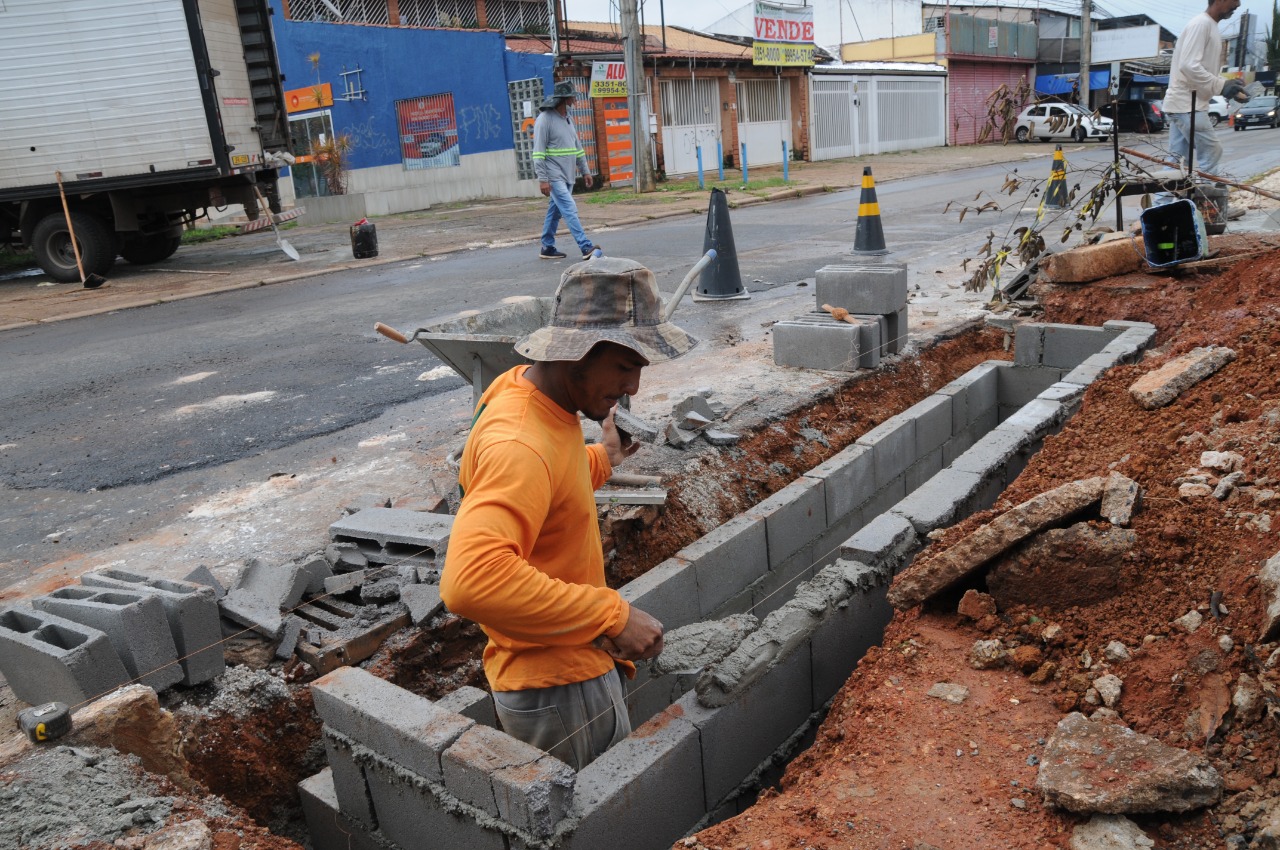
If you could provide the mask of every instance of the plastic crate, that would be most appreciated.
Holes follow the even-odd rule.
[[[1183,199],[1149,208],[1141,212],[1140,219],[1146,262],[1153,267],[1163,267],[1200,259],[1207,249],[1208,239],[1203,217],[1192,201]]]

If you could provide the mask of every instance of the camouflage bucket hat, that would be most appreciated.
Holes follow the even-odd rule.
[[[552,93],[543,100],[539,107],[540,110],[546,110],[554,108],[563,99],[576,99],[576,94],[572,81],[566,81],[555,82]]]
[[[594,345],[604,340],[635,350],[652,363],[670,360],[691,350],[699,342],[673,323],[663,321],[661,298],[652,272],[633,260],[607,257],[580,262],[567,269],[557,290],[550,324],[530,334],[515,344],[516,352],[534,361],[576,361],[584,357]]]

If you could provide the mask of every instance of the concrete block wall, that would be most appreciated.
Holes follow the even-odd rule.
[[[750,671],[749,681],[722,687],[717,698],[704,682],[733,675],[730,667],[657,676],[643,664],[628,697],[636,732],[580,774],[555,772],[533,752],[520,759],[473,759],[470,772],[453,767],[460,753],[445,754],[465,738],[484,738],[483,750],[518,751],[524,744],[412,695],[359,670],[338,670],[313,685],[333,765],[328,777],[312,777],[308,809],[332,816],[326,800],[336,799],[348,825],[360,825],[361,806],[368,806],[372,838],[403,846],[538,848],[566,847],[659,848],[734,806],[733,799],[809,724],[844,683],[867,648],[879,641],[892,614],[884,597],[890,579],[934,531],[992,503],[1038,445],[1076,410],[1089,380],[1111,365],[1136,357],[1155,335],[1150,325],[1127,323],[1073,336],[1068,330],[1032,330],[1020,363],[985,362],[903,413],[890,418],[797,481],[688,546],[622,590],[623,595],[673,628],[739,610],[772,608],[738,666]],[[499,764],[543,765],[532,786],[505,782]]]

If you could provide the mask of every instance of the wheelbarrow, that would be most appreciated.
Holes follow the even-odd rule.
[[[522,338],[550,323],[554,304],[554,297],[526,297],[485,312],[417,329],[410,336],[380,322],[374,325],[378,333],[401,344],[418,341],[467,381],[473,388],[473,409],[478,405],[480,397],[495,377],[516,366],[533,362],[514,351],[514,344]],[[707,251],[687,274],[671,299],[665,301],[663,319],[668,321],[694,279],[717,255],[713,248]]]
[[[530,297],[470,316],[417,329],[408,336],[380,322],[375,324],[375,330],[390,339],[403,343],[418,341],[471,385],[473,389],[473,409],[479,402],[479,398],[497,376],[518,365],[533,362],[514,351],[517,340],[550,323],[554,298],[550,297]]]

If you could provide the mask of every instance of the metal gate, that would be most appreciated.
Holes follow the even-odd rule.
[[[662,80],[662,128],[664,168],[668,175],[693,173],[697,170],[697,149],[701,145],[705,164],[708,150],[713,150],[720,137],[720,107],[716,80]]]
[[[946,78],[942,75],[850,75],[819,72],[812,81],[811,125],[813,160],[876,154],[940,146],[946,143]]]
[[[988,110],[987,97],[1002,84],[1007,84],[1012,90],[1021,78],[1028,75],[1029,65],[1009,63],[1002,64],[971,62],[952,60],[948,68],[950,112],[947,127],[948,143],[954,145],[972,144],[977,142],[982,126],[988,121]]]
[[[811,81],[813,105],[811,112],[813,129],[812,157],[814,161],[856,156],[857,152],[854,104],[854,82],[851,78],[831,79],[820,79],[816,77]]]
[[[770,80],[750,80],[737,82],[738,141],[746,146],[748,166],[782,163],[782,142],[786,143],[789,152],[794,147],[791,134],[789,86],[780,77]]]

